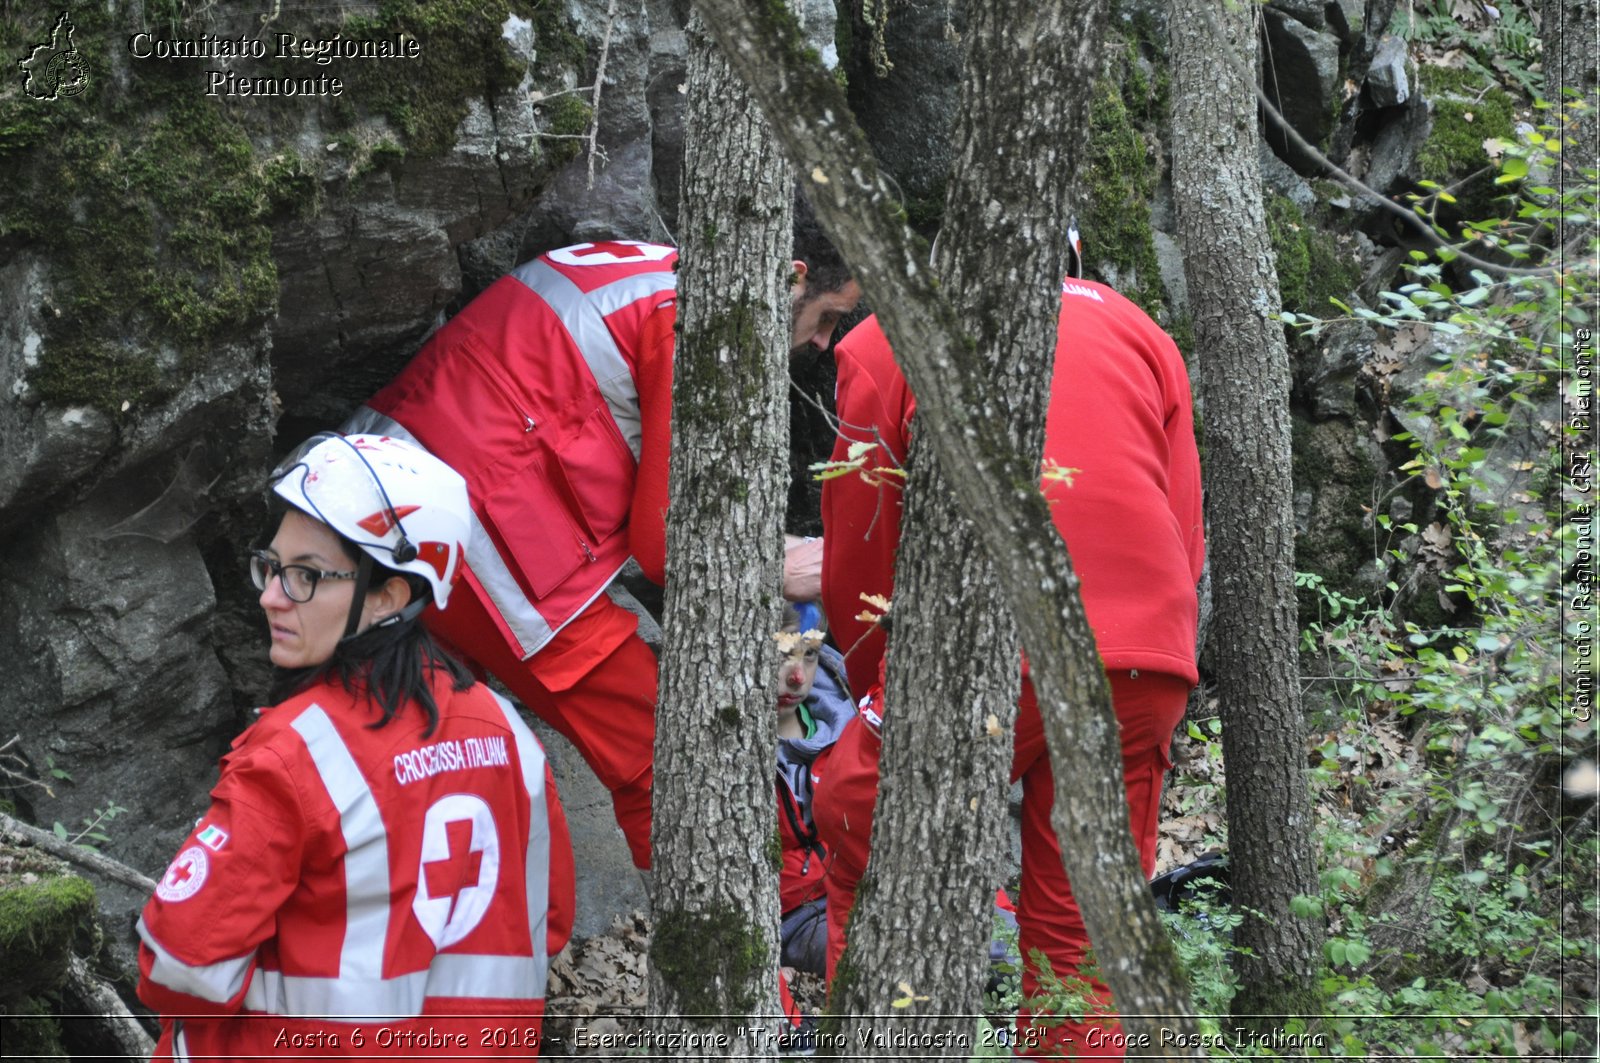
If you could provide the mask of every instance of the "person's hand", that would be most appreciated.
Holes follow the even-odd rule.
[[[819,599],[821,594],[821,574],[823,551],[823,542],[822,538],[802,537],[785,534],[785,557],[783,583],[783,596],[790,601],[814,601]]]

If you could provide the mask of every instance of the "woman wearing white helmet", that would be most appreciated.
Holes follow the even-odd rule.
[[[434,645],[417,618],[430,602],[446,607],[471,527],[465,483],[449,466],[409,444],[384,437],[323,435],[296,449],[272,475],[270,500],[277,522],[267,546],[251,552],[251,570],[270,629],[274,704],[233,744],[208,808],[169,867],[141,918],[141,999],[164,1015],[157,1057],[536,1055],[548,961],[566,942],[573,907],[571,856],[565,823],[542,750],[515,710]]]

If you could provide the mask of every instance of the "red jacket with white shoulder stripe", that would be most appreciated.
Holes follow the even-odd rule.
[[[385,434],[413,441],[455,468],[467,481],[475,515],[463,579],[485,603],[511,650],[524,659],[535,653],[602,592],[632,552],[653,580],[662,582],[677,251],[670,247],[633,241],[611,241],[560,248],[524,264],[496,282],[434,334],[404,371],[346,422],[343,431]]]
[[[567,829],[541,746],[510,704],[481,684],[457,692],[440,672],[432,682],[441,717],[430,736],[414,706],[376,730],[377,710],[337,685],[320,684],[268,710],[233,743],[207,810],[164,875],[140,919],[140,999],[162,1015],[162,1037],[155,1058],[371,1055],[527,1055],[536,1048],[549,963],[569,937],[573,908],[573,874]]]

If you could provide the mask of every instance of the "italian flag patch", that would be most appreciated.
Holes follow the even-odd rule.
[[[212,851],[220,851],[226,843],[228,838],[227,832],[215,825],[207,825],[197,836],[197,841]]]

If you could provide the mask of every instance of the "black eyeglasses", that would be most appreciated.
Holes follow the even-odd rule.
[[[320,580],[353,580],[358,573],[325,571],[298,564],[283,564],[262,551],[254,549],[251,553],[250,569],[253,582],[258,591],[265,591],[270,577],[277,577],[286,596],[293,602],[304,603],[311,601]]]

